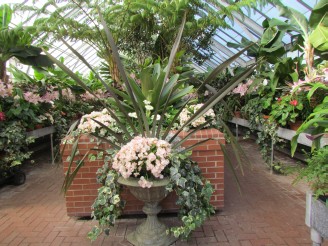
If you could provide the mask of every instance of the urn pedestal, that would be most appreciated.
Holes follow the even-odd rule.
[[[127,236],[127,240],[132,244],[136,246],[151,246],[155,245],[160,246],[166,246],[170,245],[176,241],[177,239],[166,234],[167,227],[159,221],[157,215],[162,209],[159,205],[159,202],[163,200],[168,194],[168,192],[165,188],[168,183],[169,183],[169,179],[154,181],[151,188],[144,188],[140,187],[138,183],[138,179],[132,178],[125,179],[121,177],[118,179],[118,183],[128,187],[131,193],[139,200],[145,203],[142,210],[147,216],[147,220],[137,227],[136,230]]]

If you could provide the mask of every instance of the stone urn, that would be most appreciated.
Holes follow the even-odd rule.
[[[147,220],[137,227],[136,230],[127,236],[127,240],[132,244],[138,246],[166,246],[170,245],[176,241],[176,238],[173,237],[166,234],[167,227],[158,220],[157,214],[161,211],[161,207],[159,206],[159,202],[163,200],[168,194],[168,192],[165,188],[168,183],[169,183],[169,179],[165,179],[153,181],[153,184],[151,188],[144,188],[140,187],[138,183],[138,179],[132,178],[125,179],[122,177],[118,177],[118,183],[125,185],[136,198],[144,202],[143,212],[147,215]]]

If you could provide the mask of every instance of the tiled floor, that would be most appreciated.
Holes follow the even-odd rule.
[[[247,140],[243,145],[254,167],[254,171],[247,171],[245,176],[240,178],[243,191],[242,195],[239,194],[228,167],[226,172],[225,197],[226,201],[224,210],[218,212],[207,221],[205,225],[194,232],[191,239],[187,242],[178,241],[175,245],[239,245],[243,246],[254,245],[311,245],[309,229],[304,225],[305,197],[303,192],[290,185],[290,178],[272,175],[264,168],[255,144]],[[25,184],[17,187],[11,186],[4,186],[0,188],[0,245],[91,245],[90,241],[86,238],[86,234],[96,222],[66,217],[63,193],[59,193],[63,179],[61,167],[53,167],[48,159],[44,157],[39,159],[40,164],[36,167],[27,169],[27,180]],[[130,218],[120,220],[110,237],[101,236],[93,245],[130,245],[123,237],[132,230],[143,219]],[[175,217],[164,218],[166,223],[174,223]]]

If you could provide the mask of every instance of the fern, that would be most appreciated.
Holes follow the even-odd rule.
[[[119,4],[115,4],[116,1],[86,0],[71,0],[63,1],[49,0],[43,6],[37,7],[18,6],[17,11],[32,11],[37,17],[46,14],[46,18],[39,19],[34,23],[35,29],[35,35],[41,36],[39,42],[48,43],[55,39],[62,38],[82,41],[92,46],[105,61],[109,62],[111,58],[102,31],[96,29],[99,25],[96,7],[100,8],[106,21],[112,32],[120,50],[142,63],[148,56],[163,58],[167,56],[173,41],[178,26],[181,21],[181,13],[188,10],[187,22],[191,24],[186,27],[184,38],[181,46],[198,64],[202,64],[205,60],[211,58],[213,51],[211,47],[211,39],[218,28],[231,28],[225,18],[229,19],[233,23],[235,13],[245,16],[242,10],[248,10],[260,8],[271,2],[279,5],[280,0],[256,0],[224,1],[230,5],[224,6],[223,1],[213,0],[190,0],[182,1],[160,0],[126,0]],[[49,12],[50,7],[55,8],[55,11]]]

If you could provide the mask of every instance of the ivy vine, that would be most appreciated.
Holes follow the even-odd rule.
[[[210,203],[210,199],[213,193],[213,188],[209,182],[204,180],[201,174],[201,171],[197,163],[189,159],[190,153],[179,154],[174,154],[171,159],[170,177],[171,181],[166,188],[170,192],[175,191],[178,197],[176,204],[179,206],[179,210],[178,217],[181,219],[182,225],[168,229],[167,233],[172,233],[175,237],[179,237],[183,239],[188,239],[192,231],[201,226],[209,216],[215,212],[213,207]],[[92,207],[92,217],[99,221],[99,226],[95,226],[88,234],[88,238],[94,241],[102,232],[109,236],[111,228],[122,213],[125,203],[120,196],[121,186],[117,181],[119,176],[117,172],[111,169],[108,164],[110,159],[106,154],[105,158],[106,162],[102,168],[97,171],[97,181],[104,185],[98,189],[98,195]]]

